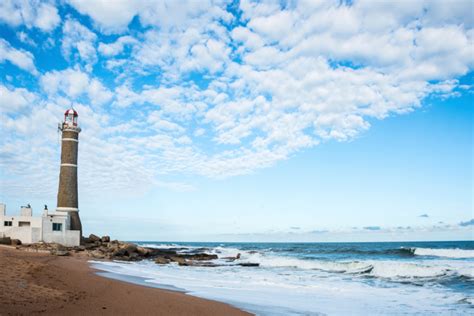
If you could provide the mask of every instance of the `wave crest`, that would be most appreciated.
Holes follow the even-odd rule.
[[[474,258],[474,250],[462,249],[457,248],[453,249],[444,249],[424,248],[401,248],[404,249],[409,249],[414,255],[425,256],[431,256],[451,258],[458,258],[462,259],[469,258]]]

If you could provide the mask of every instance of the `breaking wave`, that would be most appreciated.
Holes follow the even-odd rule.
[[[235,261],[225,259],[235,257],[238,253],[242,255],[238,262],[247,263],[258,263],[261,268],[289,268],[318,271],[329,273],[345,274],[386,279],[396,281],[417,281],[459,278],[473,280],[473,272],[469,265],[452,266],[433,261],[422,261],[418,262],[393,260],[369,260],[365,259],[359,260],[329,260],[314,258],[299,258],[295,256],[281,254],[271,249],[245,250],[233,247],[216,246],[212,247],[186,246],[168,243],[169,244],[141,244],[147,246],[177,250],[181,253],[204,252],[218,255],[220,259],[216,260],[219,265],[234,265]],[[385,254],[395,254],[407,257],[426,256],[467,259],[474,258],[474,250],[456,249],[410,248],[403,248],[383,250]]]
[[[474,250],[464,249],[443,249],[423,248],[405,248],[410,250],[414,255],[425,256],[432,256],[450,258],[458,258],[462,259],[469,258],[474,258]]]
[[[440,264],[427,264],[386,260],[339,261],[311,259],[303,259],[287,256],[276,255],[263,252],[249,251],[243,251],[236,248],[227,248],[215,247],[212,252],[218,253],[220,257],[225,256],[231,256],[241,252],[241,261],[259,263],[261,268],[293,268],[307,270],[316,270],[331,273],[340,273],[367,276],[380,278],[397,280],[418,279],[433,279],[445,277],[462,277],[472,279],[473,277],[472,271],[469,267],[461,266],[457,267]]]

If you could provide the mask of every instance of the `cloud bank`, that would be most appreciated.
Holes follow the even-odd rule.
[[[223,1],[115,1],[112,7],[109,1],[69,1],[64,2],[2,1],[1,27],[25,33],[20,39],[54,37],[49,51],[60,63],[39,62],[35,55],[41,55],[41,49],[24,43],[16,48],[12,40],[0,39],[0,63],[12,63],[14,69],[0,87],[2,94],[0,164],[5,172],[2,191],[9,195],[27,192],[54,195],[54,190],[35,190],[38,186],[55,188],[59,153],[55,127],[65,109],[73,105],[79,113],[82,128],[79,177],[83,190],[90,192],[104,191],[143,192],[150,188],[167,186],[174,189],[192,189],[188,183],[167,179],[177,175],[219,178],[245,174],[274,165],[322,142],[350,140],[369,130],[372,121],[411,112],[422,106],[428,97],[453,97],[471,87],[460,84],[459,79],[474,69],[472,2],[468,1],[445,2],[433,1],[375,3],[366,1],[342,2],[338,1],[256,2],[244,0],[237,4]],[[31,84],[15,79],[15,71],[32,75]]]

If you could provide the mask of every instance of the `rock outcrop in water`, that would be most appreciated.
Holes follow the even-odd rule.
[[[83,239],[80,246],[71,247],[67,247],[54,243],[38,243],[26,245],[17,245],[18,248],[35,251],[49,251],[52,255],[65,256],[73,254],[82,253],[94,259],[132,261],[140,261],[146,259],[154,260],[158,264],[165,264],[176,263],[181,266],[217,267],[223,265],[211,262],[213,260],[219,259],[218,255],[200,252],[206,249],[197,249],[193,252],[183,253],[179,251],[185,248],[179,248],[159,249],[139,246],[133,243],[111,240],[109,236],[99,236],[92,234],[88,237]],[[253,263],[244,262],[235,264],[246,267],[255,267],[260,265],[257,263]],[[232,262],[240,259],[240,253],[235,257],[227,257],[221,258]]]

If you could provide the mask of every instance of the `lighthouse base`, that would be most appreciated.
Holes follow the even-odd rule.
[[[82,237],[82,226],[80,218],[78,212],[79,211],[77,208],[69,207],[58,207],[57,206],[56,211],[60,212],[64,212],[68,213],[69,219],[69,230],[80,231],[80,237]]]
[[[80,236],[82,236],[82,226],[81,221],[79,215],[77,211],[71,211],[70,213],[69,211],[70,219],[70,230],[76,230],[80,231]]]

